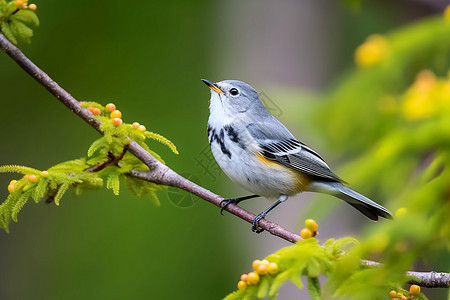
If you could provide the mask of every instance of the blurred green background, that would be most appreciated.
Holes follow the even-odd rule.
[[[277,104],[293,132],[304,135],[308,144],[317,145],[326,158],[337,159],[341,154],[328,152],[317,128],[308,127],[302,114],[308,114],[320,90],[332,87],[353,64],[354,49],[371,33],[382,33],[427,15],[441,12],[447,1],[398,1],[363,2],[359,9],[333,1],[283,1],[279,6],[269,1],[146,1],[129,3],[116,1],[52,1],[37,1],[40,24],[30,45],[19,45],[26,55],[80,101],[114,102],[123,113],[125,122],[136,121],[172,140],[181,153],[177,156],[155,141],[149,145],[176,171],[224,196],[236,196],[244,193],[229,182],[210,159],[206,135],[209,92],[200,80],[241,79],[268,93],[270,102]],[[19,222],[10,226],[11,234],[0,231],[0,299],[220,299],[234,289],[239,275],[245,271],[251,260],[287,245],[284,241],[264,235],[257,236],[251,233],[249,225],[229,215],[221,217],[216,207],[173,189],[160,192],[161,207],[156,207],[150,199],[137,199],[123,188],[118,198],[109,191],[86,192],[80,197],[64,196],[60,206],[28,203],[19,215]],[[58,102],[5,55],[0,55],[0,100],[3,106],[0,157],[0,164],[21,164],[43,170],[56,163],[84,156],[98,134]],[[0,199],[7,198],[7,183],[18,175],[1,174]],[[262,210],[268,203],[261,202],[248,206],[255,212]],[[342,235],[348,235],[347,229],[356,227],[363,219],[358,219],[344,228]],[[262,239],[270,240],[272,244],[261,251]],[[300,211],[292,216],[294,222],[299,224]],[[324,235],[335,236],[332,227]],[[297,120],[291,110],[300,113]]]

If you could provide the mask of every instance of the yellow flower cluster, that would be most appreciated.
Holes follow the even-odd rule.
[[[275,263],[264,259],[263,261],[257,259],[253,261],[252,266],[255,272],[251,272],[247,274],[242,274],[238,283],[238,289],[241,290],[245,289],[249,285],[256,285],[260,282],[260,277],[268,274],[273,275],[278,274],[278,265]]]
[[[406,120],[413,121],[423,119],[437,113],[446,113],[450,112],[450,79],[438,78],[429,70],[423,70],[417,74],[415,81],[406,92],[403,97],[401,108],[402,115]]]
[[[385,37],[379,34],[375,34],[368,37],[362,45],[358,46],[355,52],[355,57],[354,57],[356,65],[363,67],[367,67],[372,66],[386,60],[389,56],[389,44]]]
[[[35,11],[37,9],[37,5],[36,4],[32,4],[28,5],[28,0],[14,0],[14,4],[16,5],[17,9],[27,9],[27,8],[33,11]]]
[[[15,0],[14,2],[17,8],[20,9],[26,9],[28,4],[28,0]]]

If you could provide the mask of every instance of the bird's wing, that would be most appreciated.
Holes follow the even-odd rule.
[[[293,135],[277,120],[274,117],[270,122],[258,123],[250,123],[247,127],[251,136],[256,139],[260,148],[260,154],[266,158],[295,170],[324,179],[341,182],[345,182],[333,173],[323,159],[314,151],[301,142],[297,141]]]

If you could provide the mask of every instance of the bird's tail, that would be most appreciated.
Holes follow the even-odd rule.
[[[392,219],[392,215],[391,212],[382,206],[366,197],[349,188],[338,182],[328,181],[313,181],[308,189],[308,190],[314,192],[318,192],[330,194],[345,201],[366,216],[371,219],[377,221],[379,216],[388,219]]]

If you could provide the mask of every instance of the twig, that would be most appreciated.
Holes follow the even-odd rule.
[[[147,172],[131,171],[134,176],[160,184],[164,185],[177,187],[196,195],[219,207],[223,198],[197,185],[181,176],[160,162],[154,157],[134,141],[129,144],[129,151],[148,166],[151,172]],[[93,114],[86,109],[82,108],[77,100],[54,81],[43,71],[27,58],[19,49],[6,39],[4,35],[0,33],[0,48],[15,61],[23,69],[29,74],[52,94],[62,103],[100,133],[100,122],[93,118]],[[299,235],[293,233],[272,222],[263,219],[259,222],[259,226],[274,235],[293,243],[301,239]],[[225,210],[252,224],[255,215],[231,203]]]
[[[410,284],[416,284],[424,287],[433,288],[450,288],[450,273],[438,272],[433,271],[429,272],[423,272],[409,271],[405,273],[408,275],[406,276],[418,278],[418,280],[412,278],[407,282]],[[369,267],[378,267],[383,265],[373,261],[365,260],[361,260],[361,265]]]
[[[108,166],[112,164],[116,164],[123,158],[125,154],[128,149],[128,145],[125,145],[122,152],[119,156],[115,157],[113,153],[109,152],[107,158],[107,160],[103,162],[96,165],[94,165],[84,170],[84,171],[89,172],[98,172],[102,170]]]
[[[172,186],[182,189],[199,197],[219,207],[223,198],[181,176],[167,166],[160,162],[133,140],[128,146],[128,150],[145,164],[149,167],[149,172],[145,172],[134,170],[131,171],[132,175],[138,178],[163,185]],[[81,108],[79,102],[63,89],[44,72],[33,63],[16,47],[11,43],[0,32],[0,46],[3,51],[19,64],[18,65],[28,73],[43,86],[61,102],[100,133],[100,124],[87,109]],[[415,276],[421,280],[415,284],[431,287],[448,287],[450,282],[450,274],[431,272],[427,273],[421,272],[408,272],[408,275]],[[300,240],[300,236],[287,230],[276,224],[261,218],[258,225],[266,231],[287,241],[294,243]],[[251,224],[256,216],[234,204],[226,206],[226,210]],[[363,261],[368,266],[375,266],[379,263],[368,261]]]

